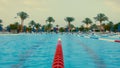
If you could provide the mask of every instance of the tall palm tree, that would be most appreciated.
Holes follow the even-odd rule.
[[[70,25],[72,21],[73,23],[74,19],[73,17],[67,17],[64,19],[67,23],[68,21],[68,26],[69,32],[71,30],[71,26]]]
[[[93,23],[91,19],[89,18],[85,18],[85,20],[81,21],[86,24],[87,28],[89,27],[87,26]]]
[[[20,11],[22,12],[17,13],[17,17],[18,15],[21,19],[21,33],[23,30],[23,23],[25,19],[29,17],[29,16],[26,12]]]
[[[99,13],[99,15],[98,13],[96,17],[94,17],[95,20],[100,22],[100,32],[102,29],[102,22],[104,21],[108,21],[108,17],[104,14],[103,13]]]
[[[46,28],[48,28],[48,31],[50,31],[52,27],[52,23],[56,22],[55,21],[53,17],[48,17],[46,21],[46,22],[50,22],[49,23]]]
[[[38,30],[41,25],[38,23],[35,24],[36,30],[38,33]]]

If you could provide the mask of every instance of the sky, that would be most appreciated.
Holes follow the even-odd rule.
[[[94,21],[93,17],[97,16],[98,13],[103,13],[110,18],[109,19],[109,20],[115,22],[113,23],[117,23],[120,22],[120,7],[119,9],[120,5],[120,0],[0,0],[0,19],[4,20],[3,21],[4,28],[5,27],[9,24],[16,22],[20,22],[20,18],[18,17],[17,17],[17,13],[23,11],[27,13],[28,13],[29,17],[30,18],[27,18],[24,22],[25,26],[26,25],[32,20],[34,20],[36,22],[41,24],[42,25],[46,24],[45,21],[48,18],[46,17],[52,16],[55,20],[54,25],[58,24],[58,25],[62,26],[66,26],[67,24],[64,20],[65,17],[74,17],[76,21],[72,22],[75,26],[79,26],[83,24],[83,23],[80,22],[85,19],[87,17],[91,18],[94,23],[95,23],[95,19]],[[16,16],[17,18],[15,18]]]

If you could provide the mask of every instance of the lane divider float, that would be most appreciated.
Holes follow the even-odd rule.
[[[102,40],[110,42],[116,42],[120,43],[120,40],[114,40],[102,38],[94,37],[90,36],[92,37],[86,36],[78,36],[80,37],[89,38],[93,39]]]
[[[59,37],[57,47],[56,46],[56,51],[54,56],[53,65],[52,63],[52,68],[64,68],[64,64],[63,53],[62,48],[61,39]]]

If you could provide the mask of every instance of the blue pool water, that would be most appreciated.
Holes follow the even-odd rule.
[[[98,40],[94,39],[90,39],[78,36],[79,35],[71,34],[21,34],[17,35],[0,35],[0,68],[51,68],[53,60],[57,42],[58,38],[61,38],[62,42],[63,53],[64,57],[64,62],[65,68],[120,68],[120,43],[103,41]]]

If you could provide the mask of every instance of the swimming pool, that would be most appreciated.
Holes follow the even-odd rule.
[[[58,38],[61,38],[62,42],[63,53],[64,57],[64,62],[65,68],[119,68],[120,66],[120,43],[113,42],[109,42],[100,40],[93,39],[81,37],[75,34],[46,34],[42,33],[44,34],[24,34],[12,35],[14,34],[8,35],[3,35],[5,36],[0,35],[0,68],[51,68],[53,60],[57,42]]]

